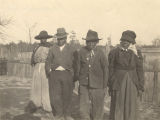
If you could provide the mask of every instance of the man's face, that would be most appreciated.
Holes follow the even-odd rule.
[[[57,39],[59,47],[60,46],[62,46],[66,43],[67,37],[65,38],[59,38]]]
[[[130,44],[130,42],[126,41],[121,41],[120,45],[121,43],[121,45],[124,49],[128,49],[128,48]]]
[[[93,50],[98,42],[96,41],[86,41],[86,45],[88,50]]]
[[[41,39],[41,43],[46,43],[47,39]]]

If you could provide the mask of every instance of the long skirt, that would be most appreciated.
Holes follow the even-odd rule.
[[[110,116],[110,120],[136,120],[137,118],[136,110],[137,108],[137,89],[134,83],[133,83],[131,78],[130,77],[128,73],[127,73],[123,79],[122,82],[121,86],[119,91],[113,91],[111,95],[111,103]]]
[[[51,112],[52,111],[50,103],[49,90],[48,79],[46,78],[45,69],[45,63],[37,63],[35,66],[33,75],[33,79],[31,91],[31,99],[36,106],[37,107],[41,107],[45,110],[49,112]]]

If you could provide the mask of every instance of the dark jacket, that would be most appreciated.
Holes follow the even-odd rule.
[[[74,80],[79,80],[81,86],[82,85],[87,85],[92,88],[106,88],[107,86],[108,75],[107,74],[107,61],[106,56],[105,56],[103,51],[97,48],[94,49],[94,54],[92,58],[90,58],[90,51],[88,51],[86,47],[82,47],[75,55],[74,64]]]
[[[48,56],[46,60],[46,62],[45,67],[47,78],[51,70],[54,71],[57,67],[61,66],[65,69],[70,71],[73,72],[73,54],[74,50],[71,48],[69,44],[66,44],[64,47],[62,51],[61,52],[59,46],[55,44],[55,45],[52,46],[49,50]]]
[[[143,63],[143,59],[141,54],[139,50],[138,52],[138,56],[134,54],[135,53],[131,50],[125,51],[123,50],[119,47],[118,47],[110,51],[108,59],[109,59],[109,80],[108,85],[110,89],[115,90],[119,90],[120,87],[123,79],[126,74],[128,73],[133,82],[136,86],[138,90],[144,90],[144,78]]]

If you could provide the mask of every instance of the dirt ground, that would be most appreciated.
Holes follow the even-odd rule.
[[[31,83],[31,79],[21,78],[4,76],[0,76],[0,120],[12,120],[13,117],[24,113],[24,108],[27,104],[29,100],[30,91]],[[139,109],[137,110],[139,114],[138,116],[138,120],[160,120],[160,104],[159,106],[151,104],[152,103],[139,102]],[[72,116],[75,120],[79,120],[78,107],[79,109],[78,102],[78,96],[75,94],[73,94]],[[104,120],[108,120],[109,114],[109,110],[110,98],[108,97],[106,97],[105,106],[105,111]],[[36,114],[37,116],[41,117],[41,120],[53,120],[52,116],[49,114],[44,114],[40,112]]]

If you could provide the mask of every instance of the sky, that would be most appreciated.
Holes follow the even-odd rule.
[[[82,44],[85,41],[80,38],[86,37],[87,31],[90,29],[94,30],[98,32],[99,38],[104,39],[100,41],[100,44],[106,44],[108,36],[111,36],[112,42],[113,45],[119,43],[119,40],[123,31],[128,30],[132,30],[136,32],[137,36],[136,40],[138,44],[151,44],[153,39],[160,36],[160,0],[0,0],[0,17],[5,18],[12,17],[12,22],[5,30],[7,35],[6,40],[0,39],[0,43],[19,42],[20,40],[24,41],[29,42],[29,36],[28,31],[30,27],[32,38],[32,42],[35,42],[34,36],[38,34],[42,30],[47,30],[49,34],[54,35],[58,27],[64,27],[69,34],[73,29],[77,33],[77,37]]]

